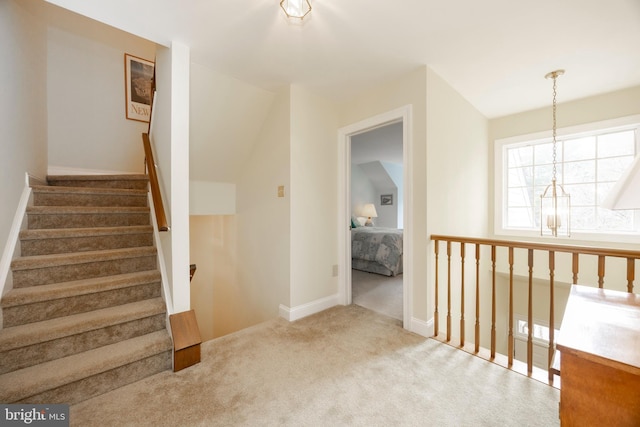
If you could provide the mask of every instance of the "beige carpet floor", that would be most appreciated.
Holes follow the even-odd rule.
[[[399,320],[403,320],[403,275],[391,277],[361,271],[352,269],[352,299],[353,303]]]
[[[72,426],[546,426],[558,425],[558,390],[441,343],[405,331],[392,319],[356,305],[339,306],[291,323],[279,318],[202,344],[202,363],[176,373],[165,372],[70,407],[70,421]]]

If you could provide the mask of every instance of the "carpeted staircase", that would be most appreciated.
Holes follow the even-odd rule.
[[[49,186],[32,186],[34,204],[27,209],[28,228],[20,233],[21,256],[12,262],[13,289],[1,299],[3,328],[0,332],[0,403],[75,403],[171,368],[171,340],[166,328],[166,307],[161,294],[161,278],[158,269],[147,197],[148,180],[146,175],[48,176]]]

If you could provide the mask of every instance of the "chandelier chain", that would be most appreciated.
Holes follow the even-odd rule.
[[[553,115],[553,163],[552,179],[555,183],[556,179],[556,167],[557,149],[556,134],[557,136],[556,129],[556,108],[557,86],[556,81],[557,77],[555,74],[553,77],[553,105],[552,109]]]

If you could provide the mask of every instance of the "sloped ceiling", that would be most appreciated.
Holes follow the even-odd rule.
[[[393,180],[389,175],[387,171],[384,167],[381,162],[377,161],[369,162],[358,165],[369,179],[375,189],[382,191],[396,189],[397,187]]]
[[[403,126],[401,122],[388,125],[363,133],[356,135],[351,138],[351,163],[359,165],[375,161],[380,161],[399,164],[403,163],[403,150],[402,146],[403,142]]]
[[[192,60],[214,70],[267,90],[293,83],[304,85],[339,100],[400,76],[422,65],[428,65],[489,119],[550,105],[551,85],[544,77],[547,72],[560,68],[568,70],[559,85],[559,102],[571,100],[640,85],[640,0],[542,0],[525,2],[510,0],[398,0],[394,1],[350,0],[310,0],[314,9],[302,25],[293,25],[285,19],[277,0],[91,0],[46,0],[165,46],[176,40],[190,47]]]
[[[234,183],[250,153],[274,99],[274,93],[250,85],[213,71],[194,62],[191,66],[190,128],[190,180]]]
[[[356,135],[351,138],[351,164],[359,166],[372,184],[377,190],[382,191],[397,188],[394,182],[381,162],[397,164],[402,166],[403,162],[403,127],[402,122],[392,124],[388,125]]]

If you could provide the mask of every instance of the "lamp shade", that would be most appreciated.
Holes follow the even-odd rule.
[[[361,215],[369,218],[374,218],[378,216],[375,208],[374,204],[365,204]]]
[[[633,209],[640,209],[640,156],[636,156],[636,158],[623,174],[611,190],[601,206],[605,208],[614,210]]]

